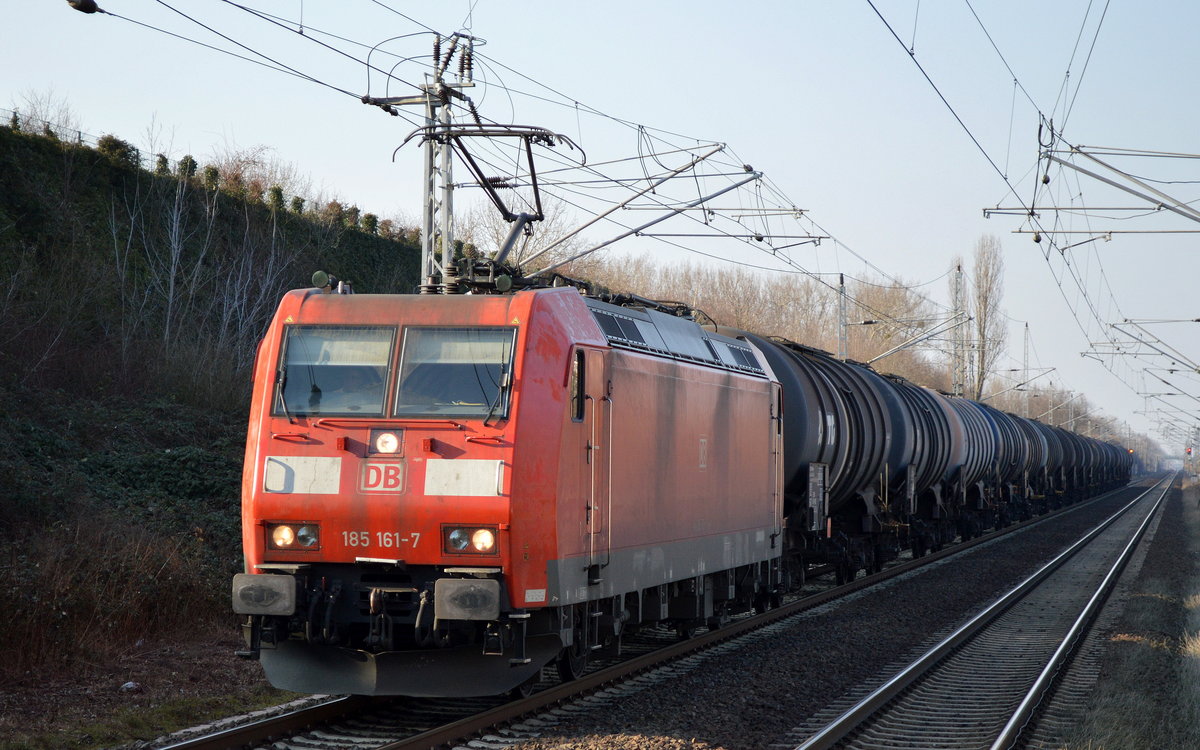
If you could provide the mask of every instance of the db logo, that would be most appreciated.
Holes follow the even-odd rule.
[[[360,491],[369,492],[403,492],[404,482],[403,464],[398,462],[367,462],[363,466],[360,478]]]

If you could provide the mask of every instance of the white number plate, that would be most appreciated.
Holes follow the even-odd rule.
[[[407,548],[416,548],[421,534],[417,532],[406,533],[395,531],[370,532],[366,531],[342,531],[343,546],[363,549],[372,547],[384,549]]]

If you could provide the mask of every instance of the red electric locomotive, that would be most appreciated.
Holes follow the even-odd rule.
[[[233,581],[234,610],[246,616],[247,655],[258,657],[274,685],[303,692],[461,696],[501,693],[527,684],[552,661],[565,678],[575,677],[593,649],[618,647],[622,633],[646,623],[667,621],[683,632],[768,601],[779,592],[782,512],[780,386],[753,346],[659,311],[611,306],[566,287],[480,295],[359,295],[300,290],[286,295],[258,352],[243,483],[243,537],[247,570]]]

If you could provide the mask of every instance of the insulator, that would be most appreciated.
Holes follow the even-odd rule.
[[[457,49],[457,37],[452,39],[450,46],[440,64],[440,70],[445,70],[449,65]]]
[[[441,55],[441,36],[436,36],[434,41],[433,50],[433,58],[435,62],[440,59]]]
[[[459,57],[458,74],[460,78],[464,78],[467,69],[468,53],[465,49],[463,53]]]
[[[478,113],[475,105],[473,101],[468,101],[468,108],[471,115],[475,122],[478,127],[482,128],[483,126],[480,115]]]

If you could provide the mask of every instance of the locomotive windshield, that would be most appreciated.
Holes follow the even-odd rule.
[[[283,357],[280,366],[274,411],[275,415],[310,415],[383,416],[385,388],[396,330],[389,327],[291,326],[286,329]]]
[[[508,383],[510,377],[515,330],[510,328],[410,328],[405,331],[395,409],[395,416],[454,416],[500,418],[506,415]]]

